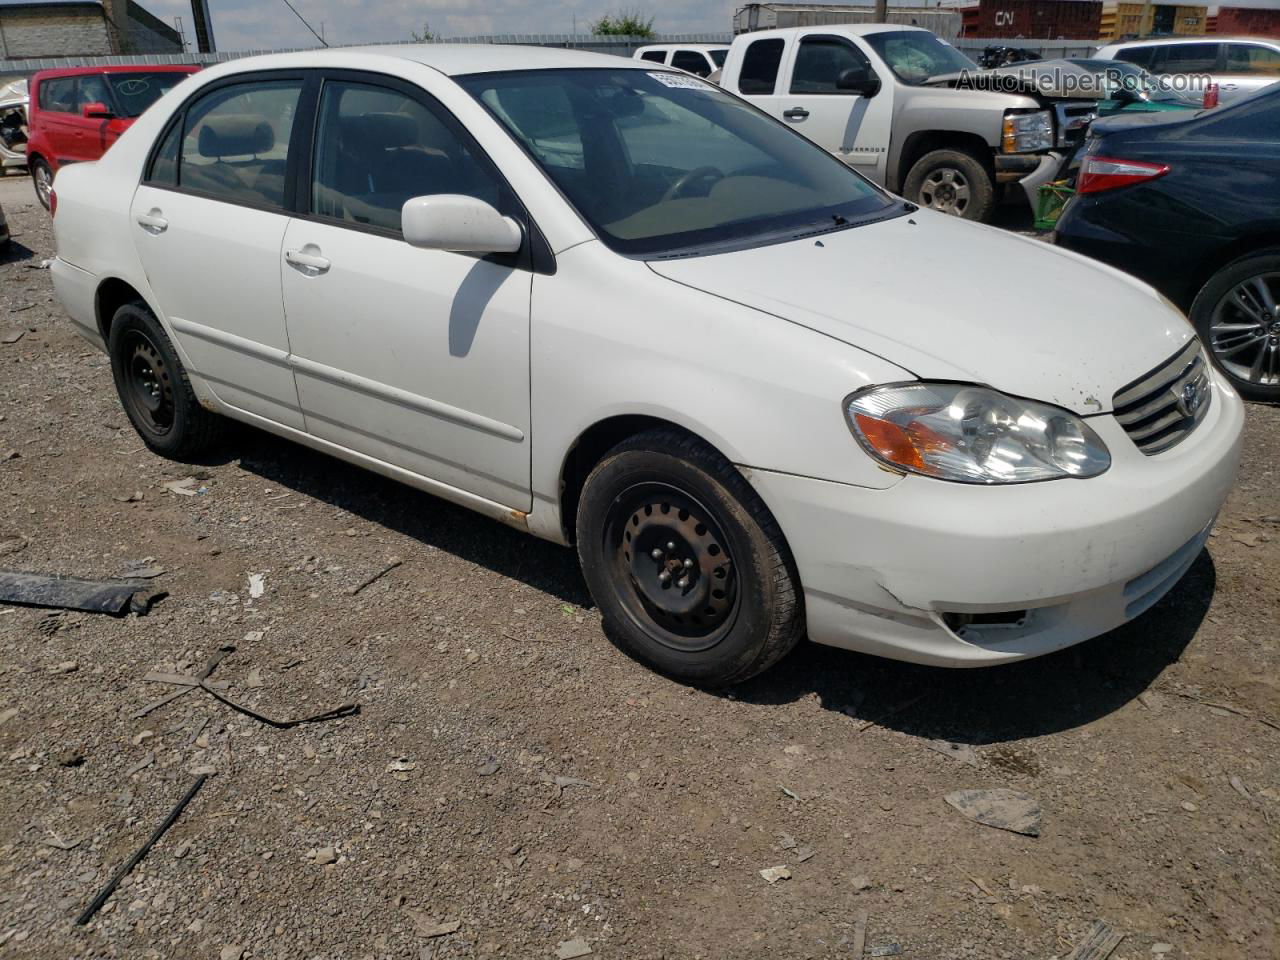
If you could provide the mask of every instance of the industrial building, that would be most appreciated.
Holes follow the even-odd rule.
[[[0,0],[0,60],[16,60],[46,57],[89,56],[154,53],[182,53],[184,46],[182,37],[176,29],[151,13],[134,0]]]

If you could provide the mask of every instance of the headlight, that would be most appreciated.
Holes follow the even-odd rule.
[[[1005,114],[1002,131],[1002,152],[1009,153],[1031,152],[1050,149],[1054,144],[1052,115],[1048,110],[1029,113]]]
[[[944,383],[915,383],[868,388],[853,394],[846,401],[846,417],[856,438],[873,457],[898,469],[946,480],[977,484],[1020,483],[1068,477],[1093,477],[1110,467],[1110,455],[1102,441],[1083,420],[1060,408],[1010,397],[984,387]]]

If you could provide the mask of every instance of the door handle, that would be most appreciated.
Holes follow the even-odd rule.
[[[318,275],[327,272],[331,265],[331,261],[325,257],[310,253],[306,253],[301,250],[285,250],[285,261],[306,275]]]
[[[149,233],[157,235],[167,230],[168,225],[168,221],[160,215],[160,210],[153,208],[150,212],[138,215],[136,219],[138,224]]]
[[[783,117],[787,119],[797,120],[801,120],[806,118],[810,115],[807,109],[796,107],[784,111]]]

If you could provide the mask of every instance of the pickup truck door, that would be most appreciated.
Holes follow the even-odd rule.
[[[849,38],[815,31],[798,35],[792,39],[778,88],[778,95],[771,98],[767,110],[877,183],[885,182],[893,110],[894,86],[886,68]],[[839,77],[849,70],[865,71],[880,77],[880,90],[869,97],[839,88]]]

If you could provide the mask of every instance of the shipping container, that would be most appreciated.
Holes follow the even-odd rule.
[[[1109,40],[1125,37],[1174,36],[1202,36],[1208,31],[1208,6],[1196,6],[1134,2],[1104,3],[1101,20],[1100,38]]]
[[[1261,9],[1223,6],[1219,7],[1213,31],[1224,36],[1231,35],[1276,38],[1280,38],[1280,9]]]
[[[1099,36],[1103,6],[1101,0],[980,0],[976,25],[973,30],[966,29],[966,34],[988,38],[1095,39]]]
[[[877,22],[874,5],[870,4],[851,5],[782,3],[749,3],[736,11],[733,22],[735,34],[765,29]],[[934,2],[928,6],[890,3],[887,16],[884,22],[916,26],[929,30],[943,38],[953,40],[960,35],[962,14],[956,9],[942,9]]]

